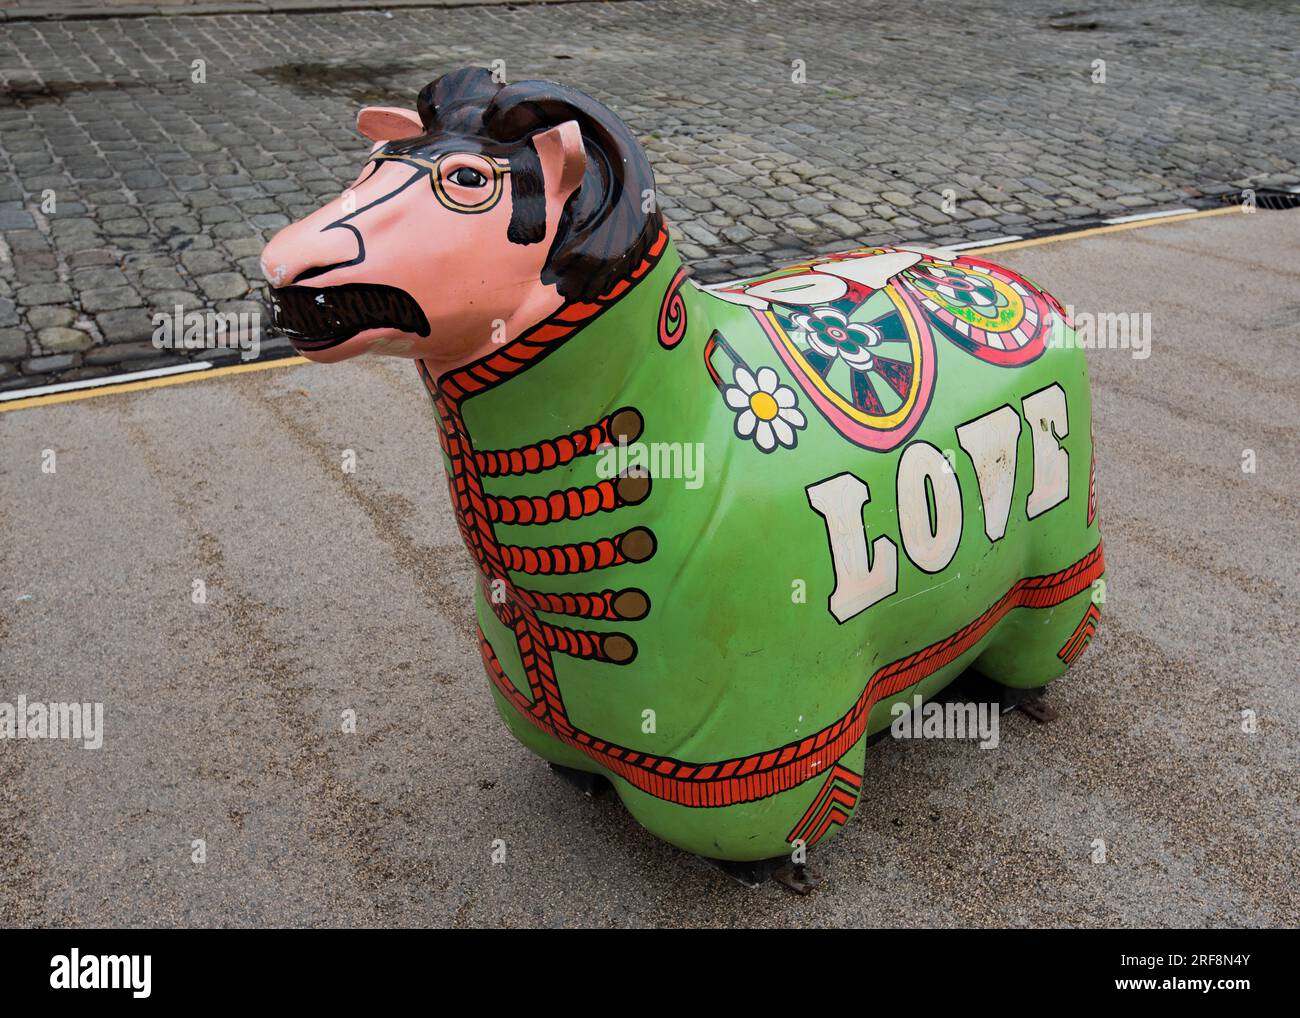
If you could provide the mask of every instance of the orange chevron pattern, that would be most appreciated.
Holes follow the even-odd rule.
[[[611,511],[624,504],[618,496],[614,480],[606,480],[592,486],[555,491],[546,496],[488,497],[487,505],[491,522],[497,523],[527,525],[577,519],[602,511]]]
[[[616,664],[628,664],[635,655],[635,644],[623,634],[599,633],[554,626],[542,622],[543,632],[549,648],[570,656]],[[612,637],[617,637],[621,642],[620,647],[627,656],[617,661],[608,649]]]
[[[1089,493],[1087,507],[1087,523],[1090,527],[1095,519],[1097,506],[1096,489],[1096,465],[1095,428],[1090,427],[1090,442],[1092,446],[1092,453],[1090,465],[1089,488]]]
[[[1097,628],[1100,618],[1100,611],[1095,604],[1090,604],[1076,629],[1058,652],[1058,657],[1068,665],[1072,665],[1088,646]]]
[[[861,792],[862,777],[848,768],[837,763],[828,774],[821,789],[806,812],[787,837],[788,842],[802,841],[809,849],[818,842],[832,826],[846,824],[853,811]]]
[[[1084,591],[1105,572],[1101,543],[1076,563],[1054,574],[1020,579],[978,618],[948,637],[873,672],[860,696],[841,719],[800,741],[745,757],[704,763],[694,763],[643,753],[611,743],[568,725],[553,727],[560,718],[539,713],[527,696],[516,688],[504,671],[487,638],[480,632],[480,649],[489,678],[502,696],[533,724],[586,755],[647,794],[689,807],[719,807],[758,800],[794,787],[825,772],[826,762],[840,760],[865,732],[873,704],[910,687],[975,647],[1000,619],[1017,607],[1042,608],[1056,606]]]
[[[539,592],[515,587],[516,600],[534,610],[590,619],[618,619],[622,617],[616,610],[613,602],[618,592],[609,590],[596,594],[577,593],[579,594]]]
[[[577,457],[594,451],[606,444],[615,444],[609,430],[613,415],[608,415],[593,425],[570,434],[540,441],[531,445],[515,449],[475,452],[475,464],[481,476],[500,476],[519,475],[541,471],[570,462]]]
[[[532,574],[564,574],[584,572],[621,564],[628,560],[622,555],[616,538],[573,544],[536,547],[498,546],[509,570]]]

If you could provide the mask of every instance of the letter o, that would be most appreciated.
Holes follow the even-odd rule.
[[[960,487],[955,473],[941,451],[926,442],[915,442],[907,447],[900,459],[897,476],[897,500],[900,534],[907,556],[922,571],[935,574],[947,567],[954,557],[962,534],[963,514]],[[934,526],[932,530],[927,481],[934,498]]]

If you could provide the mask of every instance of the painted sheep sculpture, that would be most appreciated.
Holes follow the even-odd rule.
[[[556,766],[607,776],[636,820],[665,840],[706,858],[741,862],[789,856],[834,834],[862,800],[867,739],[890,726],[895,706],[933,697],[966,668],[1011,689],[1040,688],[1059,676],[1087,645],[1098,622],[1103,559],[1096,517],[1087,366],[1059,303],[1021,276],[975,258],[911,247],[874,247],[807,261],[751,279],[701,288],[690,280],[655,206],[652,170],[639,144],[612,111],[577,91],[537,80],[501,85],[480,68],[445,74],[420,91],[416,109],[364,108],[357,127],[374,145],[359,177],[340,197],[276,235],[262,254],[276,325],[309,360],[331,363],[369,352],[412,358],[433,401],[454,513],[480,577],[476,598],[483,660],[497,707],[516,739]]]

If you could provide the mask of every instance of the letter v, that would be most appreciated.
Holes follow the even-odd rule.
[[[1018,445],[1022,424],[1020,414],[1008,404],[956,428],[958,443],[973,462],[982,503],[985,532],[990,541],[996,542],[1005,535],[1014,490]]]

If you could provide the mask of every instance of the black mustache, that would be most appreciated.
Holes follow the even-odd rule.
[[[273,330],[287,337],[297,349],[320,350],[334,346],[367,329],[391,328],[421,336],[429,336],[430,328],[422,308],[407,292],[399,288],[381,284],[355,283],[315,288],[298,284],[270,289],[271,323]]]

